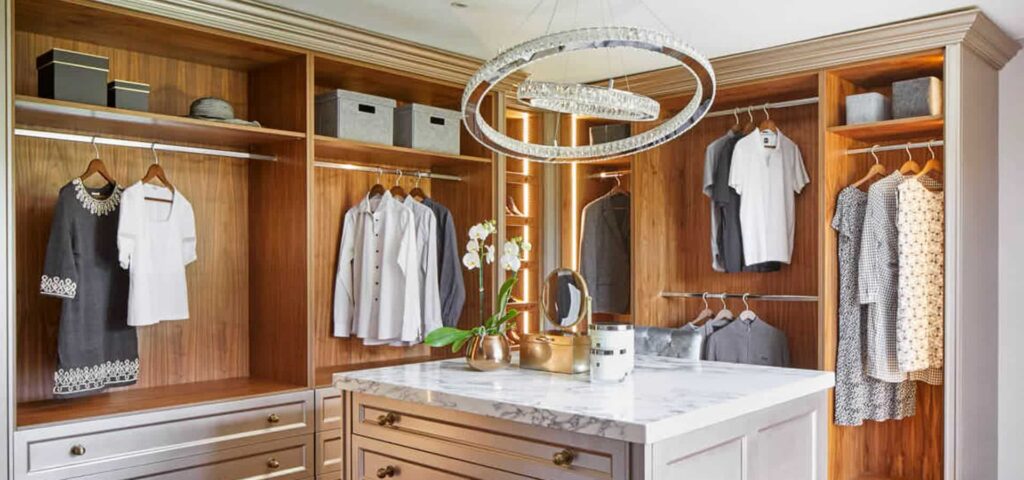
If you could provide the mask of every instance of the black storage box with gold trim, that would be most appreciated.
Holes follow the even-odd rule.
[[[109,69],[109,58],[56,48],[37,57],[38,83],[38,97],[106,106],[107,102],[106,86]]]
[[[107,88],[107,105],[110,107],[127,109],[141,111],[148,111],[149,104],[148,99],[150,91],[150,85],[143,83],[133,82],[122,80],[115,80],[108,83]]]

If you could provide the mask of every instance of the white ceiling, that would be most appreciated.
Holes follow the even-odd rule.
[[[631,25],[668,30],[710,57],[758,49],[940,12],[976,4],[1014,38],[1024,38],[1024,0],[805,0],[766,1],[740,0],[459,0],[466,8],[455,8],[450,0],[264,0],[270,3],[394,37],[483,59],[492,57],[498,50],[545,33],[551,20],[550,31],[564,30],[578,26]],[[586,52],[559,57],[531,66],[528,70],[538,78],[579,81],[599,80],[614,75],[644,71],[672,65],[659,56],[626,50],[610,52]]]

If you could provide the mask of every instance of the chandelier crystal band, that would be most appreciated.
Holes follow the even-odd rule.
[[[715,79],[712,67],[706,57],[676,38],[660,32],[636,27],[591,27],[550,34],[525,42],[506,50],[484,64],[469,80],[462,96],[463,121],[471,135],[484,146],[498,153],[518,158],[547,163],[581,163],[598,161],[637,153],[657,146],[677,137],[697,124],[710,109],[715,96]],[[511,74],[542,59],[577,51],[604,48],[630,48],[658,53],[674,59],[694,78],[694,95],[680,112],[651,129],[628,138],[600,144],[571,147],[526,143],[507,136],[497,131],[486,122],[481,112],[481,103],[495,86]]]
[[[591,116],[605,119],[627,121],[651,121],[657,119],[660,112],[660,105],[657,101],[645,96],[626,91],[584,84],[576,84],[525,80],[517,89],[517,99],[534,107],[551,111]]]

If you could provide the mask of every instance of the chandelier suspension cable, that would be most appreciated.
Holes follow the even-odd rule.
[[[551,27],[554,19],[558,10],[559,5],[561,0],[555,0],[553,8],[545,29],[545,36],[551,32]]]

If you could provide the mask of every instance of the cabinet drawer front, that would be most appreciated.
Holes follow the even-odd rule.
[[[106,480],[129,479],[166,480],[198,480],[215,479],[222,480],[245,479],[270,479],[283,480],[309,478],[313,472],[313,445],[312,436],[307,434],[218,451],[210,453],[92,475],[85,477],[79,477],[79,480]]]
[[[354,398],[353,419],[353,432],[359,435],[399,444],[498,468],[508,468],[535,478],[560,480],[615,479],[627,479],[627,443],[557,430],[530,426],[504,420],[414,404],[378,397],[356,394]],[[571,466],[556,465],[556,456],[571,454]]]
[[[316,474],[341,471],[342,466],[342,458],[344,449],[344,445],[340,430],[337,432],[318,432],[316,435]]]
[[[366,480],[387,479],[402,480],[528,480],[525,477],[423,452],[354,435],[353,439],[354,455],[354,470],[352,476],[354,480]]]
[[[17,472],[28,478],[64,478],[176,458],[244,444],[313,432],[313,396],[311,390],[278,395],[95,420],[17,431],[16,436],[16,452]]]
[[[342,398],[340,390],[336,388],[321,388],[316,391],[316,431],[340,430],[342,424],[341,420],[343,415]]]

